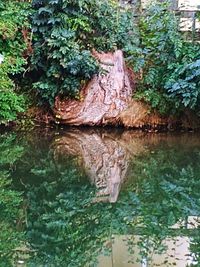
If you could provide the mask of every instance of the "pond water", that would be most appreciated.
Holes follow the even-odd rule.
[[[112,267],[191,266],[200,266],[200,139],[198,134],[188,133],[174,134],[158,134],[110,129],[76,129],[68,128],[60,130],[46,128],[34,130],[30,132],[2,132],[0,136],[0,267],[18,266],[51,267],[70,267],[87,266]]]

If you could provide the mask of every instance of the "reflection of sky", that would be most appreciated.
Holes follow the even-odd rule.
[[[1,53],[0,55],[0,64],[3,62],[4,58],[4,57]]]
[[[140,249],[137,244],[140,240],[141,237],[136,235],[135,236],[127,235],[119,235],[113,237],[112,245],[111,250],[111,254],[107,256],[103,255],[99,256],[98,260],[99,262],[98,267],[148,267],[157,266],[164,267],[168,266],[185,267],[190,266],[197,263],[193,259],[190,255],[190,239],[186,236],[179,236],[171,238],[166,238],[162,243],[166,248],[165,252],[159,254],[150,249],[147,258],[141,256]],[[134,244],[132,244],[132,254],[129,250],[127,245],[128,240],[134,240]]]
[[[158,266],[163,267],[170,266],[185,267],[197,264],[194,260],[192,256],[190,251],[190,247],[191,239],[186,235],[170,237],[167,238],[162,241],[162,245],[166,247],[165,251],[161,253],[156,252],[153,247],[149,248],[148,257],[142,257],[140,251],[141,248],[138,245],[142,237],[138,235],[113,235],[111,243],[111,254],[106,256],[101,254],[98,259],[99,262],[98,267],[147,267]],[[195,229],[199,227],[200,217],[196,216],[188,216],[186,220],[176,224],[172,228],[175,232],[177,228],[178,229],[183,229],[184,226],[187,229]],[[128,246],[129,241],[133,241],[130,250]]]

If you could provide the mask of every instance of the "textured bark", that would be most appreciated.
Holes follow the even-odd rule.
[[[104,73],[94,77],[81,92],[82,101],[66,99],[61,101],[59,97],[56,98],[54,112],[57,119],[64,124],[81,125],[96,125],[117,124],[121,112],[127,108],[131,99],[132,91],[128,71],[125,66],[122,51],[119,50],[114,53],[101,53],[94,52],[94,56],[99,62]]]
[[[81,91],[81,100],[62,99],[58,96],[56,97],[55,104],[53,111],[57,123],[73,125],[102,125],[112,125],[116,126],[120,125],[131,128],[145,128],[151,130],[159,130],[164,128],[166,130],[185,128],[200,128],[199,119],[194,116],[194,114],[186,113],[181,116],[180,119],[171,117],[162,117],[157,112],[153,112],[149,106],[140,101],[140,102],[133,100],[132,96],[135,85],[134,83],[135,77],[134,73],[127,69],[124,62],[122,51],[119,50],[113,53],[101,53],[93,52],[94,57],[99,61],[104,74],[96,75]],[[192,120],[196,123],[191,124]]]
[[[120,189],[121,185],[125,179],[131,157],[139,153],[144,150],[144,148],[139,140],[134,140],[134,134],[129,133],[119,136],[115,135],[115,133],[108,133],[105,131],[101,132],[92,130],[88,131],[81,131],[77,129],[72,131],[68,131],[61,137],[56,139],[54,143],[54,153],[55,159],[64,154],[79,156],[79,161],[81,157],[82,164],[92,184],[95,184],[98,190],[96,197],[94,201],[103,201],[116,202]]]

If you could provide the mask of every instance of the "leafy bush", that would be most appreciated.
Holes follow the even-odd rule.
[[[91,52],[93,48],[105,51],[111,50],[116,48],[131,47],[133,42],[130,31],[134,29],[133,24],[132,15],[129,11],[125,12],[121,11],[115,1],[110,1],[74,0],[76,1],[66,0],[62,1],[58,0],[52,0],[48,1],[42,0],[33,0],[34,14],[32,18],[33,30],[35,35],[34,50],[34,54],[32,62],[40,77],[35,86],[43,100],[53,105],[55,96],[59,94],[73,96],[78,96],[79,90],[85,82],[98,72],[99,68],[97,63],[93,57]]]
[[[142,99],[149,103],[162,114],[174,114],[182,110],[187,106],[192,109],[197,105],[199,82],[198,66],[196,66],[195,60],[199,58],[200,46],[184,41],[183,37],[179,31],[178,18],[172,10],[170,10],[168,2],[161,3],[157,1],[151,4],[145,11],[139,22],[139,29],[141,41],[138,49],[131,52],[129,58],[131,63],[136,71],[140,71],[142,78],[139,82],[139,88],[136,94],[136,98]]]
[[[14,75],[22,72],[27,61],[25,57],[23,57],[25,51],[27,47],[27,45],[24,39],[22,29],[25,30],[28,25],[27,18],[29,14],[29,4],[21,2],[15,0],[9,1],[3,0],[0,4],[0,15],[1,19],[0,24],[0,55],[2,59],[0,65],[0,124],[5,123],[11,120],[15,120],[18,112],[22,112],[24,109],[24,101],[23,96],[20,96],[14,92],[15,86],[13,79]]]
[[[62,1],[58,0],[33,0],[34,15],[32,17],[33,29],[35,35],[33,65],[36,69],[39,79],[34,85],[43,101],[53,104],[55,96],[59,94],[64,96],[77,97],[80,89],[93,75],[99,71],[99,68],[91,53],[92,49],[103,51],[111,51],[117,48],[122,49],[125,53],[126,59],[129,65],[133,67],[136,72],[140,72],[141,79],[139,80],[137,91],[134,97],[150,104],[152,108],[157,110],[163,115],[176,114],[182,111],[187,107],[198,111],[199,79],[199,67],[197,66],[200,55],[200,45],[187,42],[179,31],[179,18],[170,8],[170,1],[164,1],[164,3],[157,1],[152,2],[137,20],[139,25],[135,25],[134,15],[131,9],[122,9],[116,2],[111,0],[95,1],[78,0],[74,1],[66,0]]]
[[[136,94],[134,96],[135,99],[144,101],[145,102],[149,104],[150,104],[151,108],[158,111],[162,115],[169,114],[173,111],[174,105],[174,99],[170,99],[169,95],[163,90],[161,89],[157,90],[152,88],[148,88],[148,90],[145,86],[145,88],[141,88],[137,90]]]
[[[0,25],[0,124],[16,119],[17,113],[24,110],[24,98],[17,89],[15,81],[16,75],[22,80],[20,75],[25,69],[30,41],[29,25],[28,18],[31,14],[34,41],[33,42],[34,54],[32,58],[32,65],[35,91],[39,96],[42,104],[46,103],[53,105],[55,96],[59,95],[79,98],[79,91],[94,75],[100,71],[98,64],[92,54],[93,49],[104,52],[119,49],[123,50],[128,64],[133,67],[135,71],[140,73],[137,91],[134,97],[148,103],[162,114],[176,114],[186,108],[192,109],[199,112],[199,75],[200,45],[186,42],[179,32],[178,18],[173,11],[169,9],[169,2],[153,1],[137,21],[137,27],[132,9],[119,7],[118,1],[110,0],[95,1],[91,0],[62,0],[32,0],[33,13],[30,12],[30,1],[4,0],[0,2],[0,14],[1,18]]]
[[[24,110],[24,100],[23,96],[19,96],[17,95],[12,91],[2,91],[0,94],[0,121],[1,123],[6,124],[7,122],[15,120],[18,112],[23,112]]]
[[[191,62],[193,63],[186,63],[186,64],[175,69],[174,73],[171,75],[170,80],[166,83],[165,87],[171,97],[175,97],[178,98],[177,105],[181,105],[182,104],[186,107],[200,111],[199,101],[200,87],[200,59],[196,59],[198,60]]]

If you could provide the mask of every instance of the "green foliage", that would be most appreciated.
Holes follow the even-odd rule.
[[[15,67],[11,64],[9,62],[5,62],[5,63],[0,64],[0,124],[6,124],[10,121],[12,121],[16,119],[17,115],[17,113],[22,112],[24,111],[25,103],[24,97],[21,95],[15,93],[14,90],[15,85],[14,84],[9,75],[12,71],[11,68],[14,67],[15,71],[16,71]],[[5,57],[4,60],[9,60],[9,58]],[[10,60],[12,60],[11,57]]]
[[[177,105],[181,105],[182,104],[186,107],[188,107],[192,109],[196,109],[199,113],[200,109],[199,95],[200,93],[200,59],[198,59],[197,59],[191,63],[185,63],[185,65],[181,66],[180,67],[175,69],[174,73],[171,75],[170,80],[166,83],[165,87],[171,97],[175,97],[180,101],[178,102],[177,100]],[[199,52],[199,58],[200,58],[200,50]]]
[[[0,54],[2,58],[3,56],[3,61],[0,65],[0,123],[6,123],[12,120],[15,120],[18,112],[24,111],[24,100],[22,94],[21,96],[14,91],[15,87],[14,79],[14,75],[21,73],[24,69],[25,65],[27,62],[26,58],[23,55],[27,45],[23,37],[22,30],[29,27],[27,18],[29,14],[29,9],[28,11],[29,4],[21,2],[15,0],[9,1],[2,0],[0,4],[0,18],[1,16],[0,25]]]
[[[150,88],[147,90],[141,87],[142,88],[138,89],[134,96],[134,98],[140,100],[145,101],[145,102],[150,104],[151,108],[157,110],[162,115],[171,114],[172,112],[172,108],[174,108],[174,100],[169,98],[169,95],[163,90],[156,90],[152,88]]]
[[[152,108],[157,110],[162,114],[176,114],[188,108],[200,113],[199,94],[199,75],[200,45],[187,42],[179,31],[179,17],[169,7],[171,1],[153,1],[136,21],[133,9],[120,7],[118,1],[112,0],[95,1],[91,0],[62,0],[32,0],[33,13],[30,7],[30,1],[4,0],[0,4],[0,55],[4,60],[0,64],[0,123],[3,124],[16,119],[18,113],[24,111],[25,107],[22,92],[30,92],[26,87],[23,91],[16,86],[16,78],[24,82],[24,77],[21,77],[27,66],[28,59],[27,48],[31,43],[31,37],[29,20],[31,16],[34,54],[32,58],[32,68],[33,72],[29,73],[29,81],[23,84],[29,85],[34,81],[34,90],[39,96],[38,101],[53,105],[56,95],[79,98],[79,91],[92,77],[100,71],[98,63],[92,55],[93,49],[106,52],[122,49],[129,65],[133,67],[135,71],[140,73],[141,80],[139,80],[137,91],[134,97],[150,104]],[[29,101],[33,97],[29,95]]]
[[[4,124],[8,123],[10,121],[14,121],[17,117],[17,113],[25,111],[24,110],[24,105],[25,107],[24,99],[22,95],[20,96],[16,95],[13,91],[2,91],[0,94],[0,108],[1,106],[0,113],[0,122]]]
[[[162,76],[165,79],[165,72],[167,68],[167,65],[177,59],[180,55],[183,44],[181,38],[180,34],[178,32],[178,21],[173,12],[169,10],[169,5],[168,1],[161,3],[157,1],[153,1],[145,10],[140,19],[139,22],[140,46],[138,51],[133,51],[133,60],[136,60],[135,66],[135,70],[143,69],[144,84],[152,87],[153,88],[158,88],[163,82]]]
[[[66,96],[78,96],[78,92],[86,81],[99,71],[98,65],[91,53],[92,49],[107,51],[119,48],[130,47],[133,42],[130,31],[134,29],[132,16],[129,11],[125,12],[121,11],[115,1],[109,1],[105,0],[101,1],[83,0],[72,1],[68,0],[62,1],[58,0],[52,1],[47,1],[33,0],[33,7],[35,11],[32,18],[33,29],[35,37],[34,48],[34,55],[32,61],[33,67],[35,67],[40,78],[35,86],[43,100],[52,104],[56,95],[60,94]]]
[[[198,106],[199,74],[197,63],[195,60],[199,59],[200,49],[200,45],[185,42],[178,28],[178,18],[173,11],[169,9],[169,4],[167,1],[163,3],[156,1],[151,4],[145,11],[139,22],[139,32],[141,40],[139,48],[131,53],[130,59],[136,71],[140,71],[142,74],[142,78],[139,84],[139,89],[136,94],[136,98],[145,100],[146,102],[150,103],[153,108],[158,110],[162,114],[174,114],[182,110],[186,107],[195,108]]]

